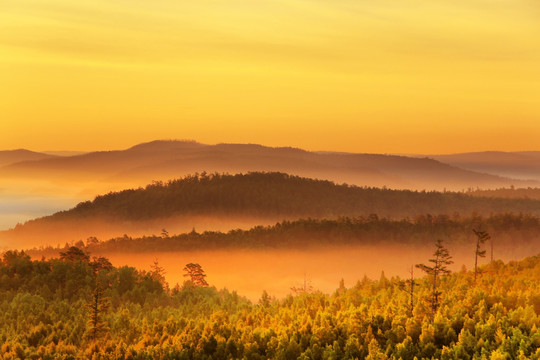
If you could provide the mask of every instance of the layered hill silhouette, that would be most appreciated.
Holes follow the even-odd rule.
[[[30,177],[55,180],[61,178],[62,180],[116,182],[138,185],[147,183],[153,180],[168,180],[197,172],[244,173],[252,171],[283,172],[296,175],[364,186],[385,186],[398,189],[457,190],[472,188],[494,188],[512,186],[539,186],[539,182],[513,179],[467,170],[432,159],[380,154],[359,154],[311,152],[294,148],[274,148],[251,144],[227,144],[207,145],[189,141],[154,141],[137,145],[125,150],[86,153],[81,155],[47,158],[36,161],[23,161],[2,166],[0,170],[0,177],[17,178],[26,178]]]
[[[454,192],[434,192],[387,189],[341,185],[328,181],[316,180],[279,173],[249,173],[233,175],[205,174],[189,176],[164,183],[156,182],[143,188],[120,191],[96,197],[93,201],[82,202],[72,209],[27,222],[11,230],[0,233],[0,239],[6,244],[24,242],[35,245],[38,239],[54,244],[95,236],[110,236],[114,234],[159,232],[163,226],[178,233],[199,226],[202,218],[209,225],[220,219],[230,228],[262,224],[269,224],[286,219],[311,218],[334,218],[342,216],[376,216],[396,219],[416,217],[421,214],[445,214],[449,216],[474,214],[487,215],[494,213],[524,213],[540,215],[540,201],[528,199],[505,199],[476,197]]]
[[[430,155],[429,157],[442,162],[471,171],[486,173],[506,177],[525,180],[540,180],[540,151],[515,152],[487,151],[483,152],[466,153],[445,155]]]
[[[23,149],[18,149],[16,150],[8,150],[0,151],[0,167],[16,163],[25,162],[27,164],[31,164],[36,161],[56,158],[56,156],[49,154],[37,152],[32,151]]]

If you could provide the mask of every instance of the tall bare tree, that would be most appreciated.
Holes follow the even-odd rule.
[[[400,289],[406,291],[410,298],[410,312],[412,316],[412,314],[414,310],[414,296],[415,286],[419,284],[414,280],[414,265],[411,265],[411,267],[409,271],[410,277],[409,279],[403,280],[399,280],[396,284],[399,288]]]
[[[443,245],[443,241],[441,239],[437,239],[435,243],[436,249],[433,255],[435,257],[429,260],[434,266],[430,266],[423,264],[418,264],[415,266],[428,274],[428,275],[432,277],[432,295],[430,300],[431,314],[431,321],[433,322],[435,313],[439,305],[439,297],[442,292],[437,291],[438,279],[441,275],[447,274],[451,272],[447,267],[447,265],[453,264],[452,258],[449,253],[448,249]]]
[[[292,292],[296,295],[304,294],[313,292],[313,288],[311,280],[309,279],[305,273],[304,272],[304,276],[303,285],[299,287],[292,287],[290,288]]]
[[[409,272],[410,274],[410,278],[405,282],[408,287],[409,287],[408,292],[410,296],[410,309],[411,315],[412,315],[414,308],[414,288],[417,284],[414,279],[414,266],[411,265],[411,268]]]
[[[474,282],[476,283],[478,272],[478,258],[481,257],[485,257],[486,255],[486,250],[482,250],[482,246],[487,240],[491,239],[490,235],[487,232],[479,230],[474,229],[472,230],[477,237],[475,255],[474,276]]]

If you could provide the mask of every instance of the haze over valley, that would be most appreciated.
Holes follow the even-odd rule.
[[[364,275],[377,279],[383,270],[387,276],[406,276],[411,262],[420,262],[431,254],[430,244],[435,237],[445,239],[454,256],[453,271],[473,266],[470,248],[474,237],[470,229],[480,226],[494,235],[496,259],[517,260],[540,250],[540,198],[536,197],[538,177],[514,178],[502,176],[509,165],[508,158],[519,154],[498,153],[411,157],[392,155],[311,152],[293,148],[274,148],[250,144],[228,144],[206,145],[190,141],[154,141],[123,150],[79,154],[63,153],[52,155],[22,151],[6,152],[0,174],[5,191],[4,223],[8,224],[0,234],[0,244],[5,248],[26,248],[34,258],[53,257],[73,244],[96,256],[106,256],[115,266],[134,265],[144,271],[156,259],[162,265],[170,284],[183,283],[183,276],[177,259],[202,263],[214,285],[236,290],[254,301],[263,289],[279,297],[287,295],[291,288],[308,278],[316,289],[329,293],[342,278],[351,285]],[[532,155],[526,164],[532,175],[537,164]],[[463,169],[456,162],[456,158],[471,159]],[[478,164],[482,161],[497,165],[487,170]],[[244,275],[247,271],[252,274],[248,280]]]
[[[125,150],[81,153],[67,151],[42,153],[26,150],[0,151],[0,198],[2,202],[0,228],[5,230],[25,221],[72,207],[81,201],[91,200],[98,195],[130,188],[145,186],[153,181],[165,181],[196,173],[245,173],[251,171],[275,171],[360,186],[386,187],[396,189],[463,191],[473,189],[523,188],[538,187],[540,183],[540,165],[534,152],[524,153],[508,153],[496,152],[456,155],[411,157],[391,155],[341,153],[331,152],[312,152],[294,148],[274,148],[250,144],[229,144],[207,145],[190,141],[154,141],[137,145]],[[519,165],[508,162],[515,158],[520,158]],[[471,159],[475,160],[459,161],[455,159]]]

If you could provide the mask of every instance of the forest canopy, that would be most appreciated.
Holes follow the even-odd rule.
[[[342,282],[332,295],[311,291],[277,300],[264,291],[258,303],[252,303],[232,292],[194,284],[188,281],[169,290],[160,280],[159,267],[150,272],[138,271],[128,266],[116,268],[80,249],[71,248],[60,257],[47,260],[32,260],[24,252],[12,251],[3,254],[0,268],[0,359],[240,359],[484,359],[540,359],[540,255],[509,263],[494,261],[483,267],[475,284],[473,272],[464,271],[443,275],[437,283],[438,305],[433,315],[429,300],[432,293],[432,283],[429,277],[417,278],[411,307],[411,298],[403,279],[381,276],[379,280],[361,279],[349,288]],[[101,330],[91,337],[95,310]],[[101,290],[101,302],[92,308],[98,284]]]

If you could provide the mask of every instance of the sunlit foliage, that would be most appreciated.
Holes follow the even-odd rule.
[[[441,276],[438,288],[441,293],[440,304],[431,322],[429,300],[433,287],[429,278],[418,279],[415,287],[416,305],[410,314],[410,294],[400,286],[400,279],[381,276],[380,281],[365,278],[348,288],[342,283],[334,293],[329,295],[315,291],[277,300],[265,293],[256,305],[233,293],[209,287],[196,287],[189,282],[168,292],[150,273],[140,272],[131,267],[105,268],[96,274],[91,260],[79,258],[73,261],[65,259],[32,260],[22,252],[11,251],[4,254],[0,266],[0,359],[72,359],[79,358],[116,359],[415,359],[540,359],[540,255],[507,264],[496,261],[482,267],[475,286],[473,272],[452,273]],[[94,343],[84,336],[88,329],[89,312],[86,306],[93,296],[96,276],[101,284],[107,284],[104,293],[111,305],[103,311],[103,320],[109,330]]]

